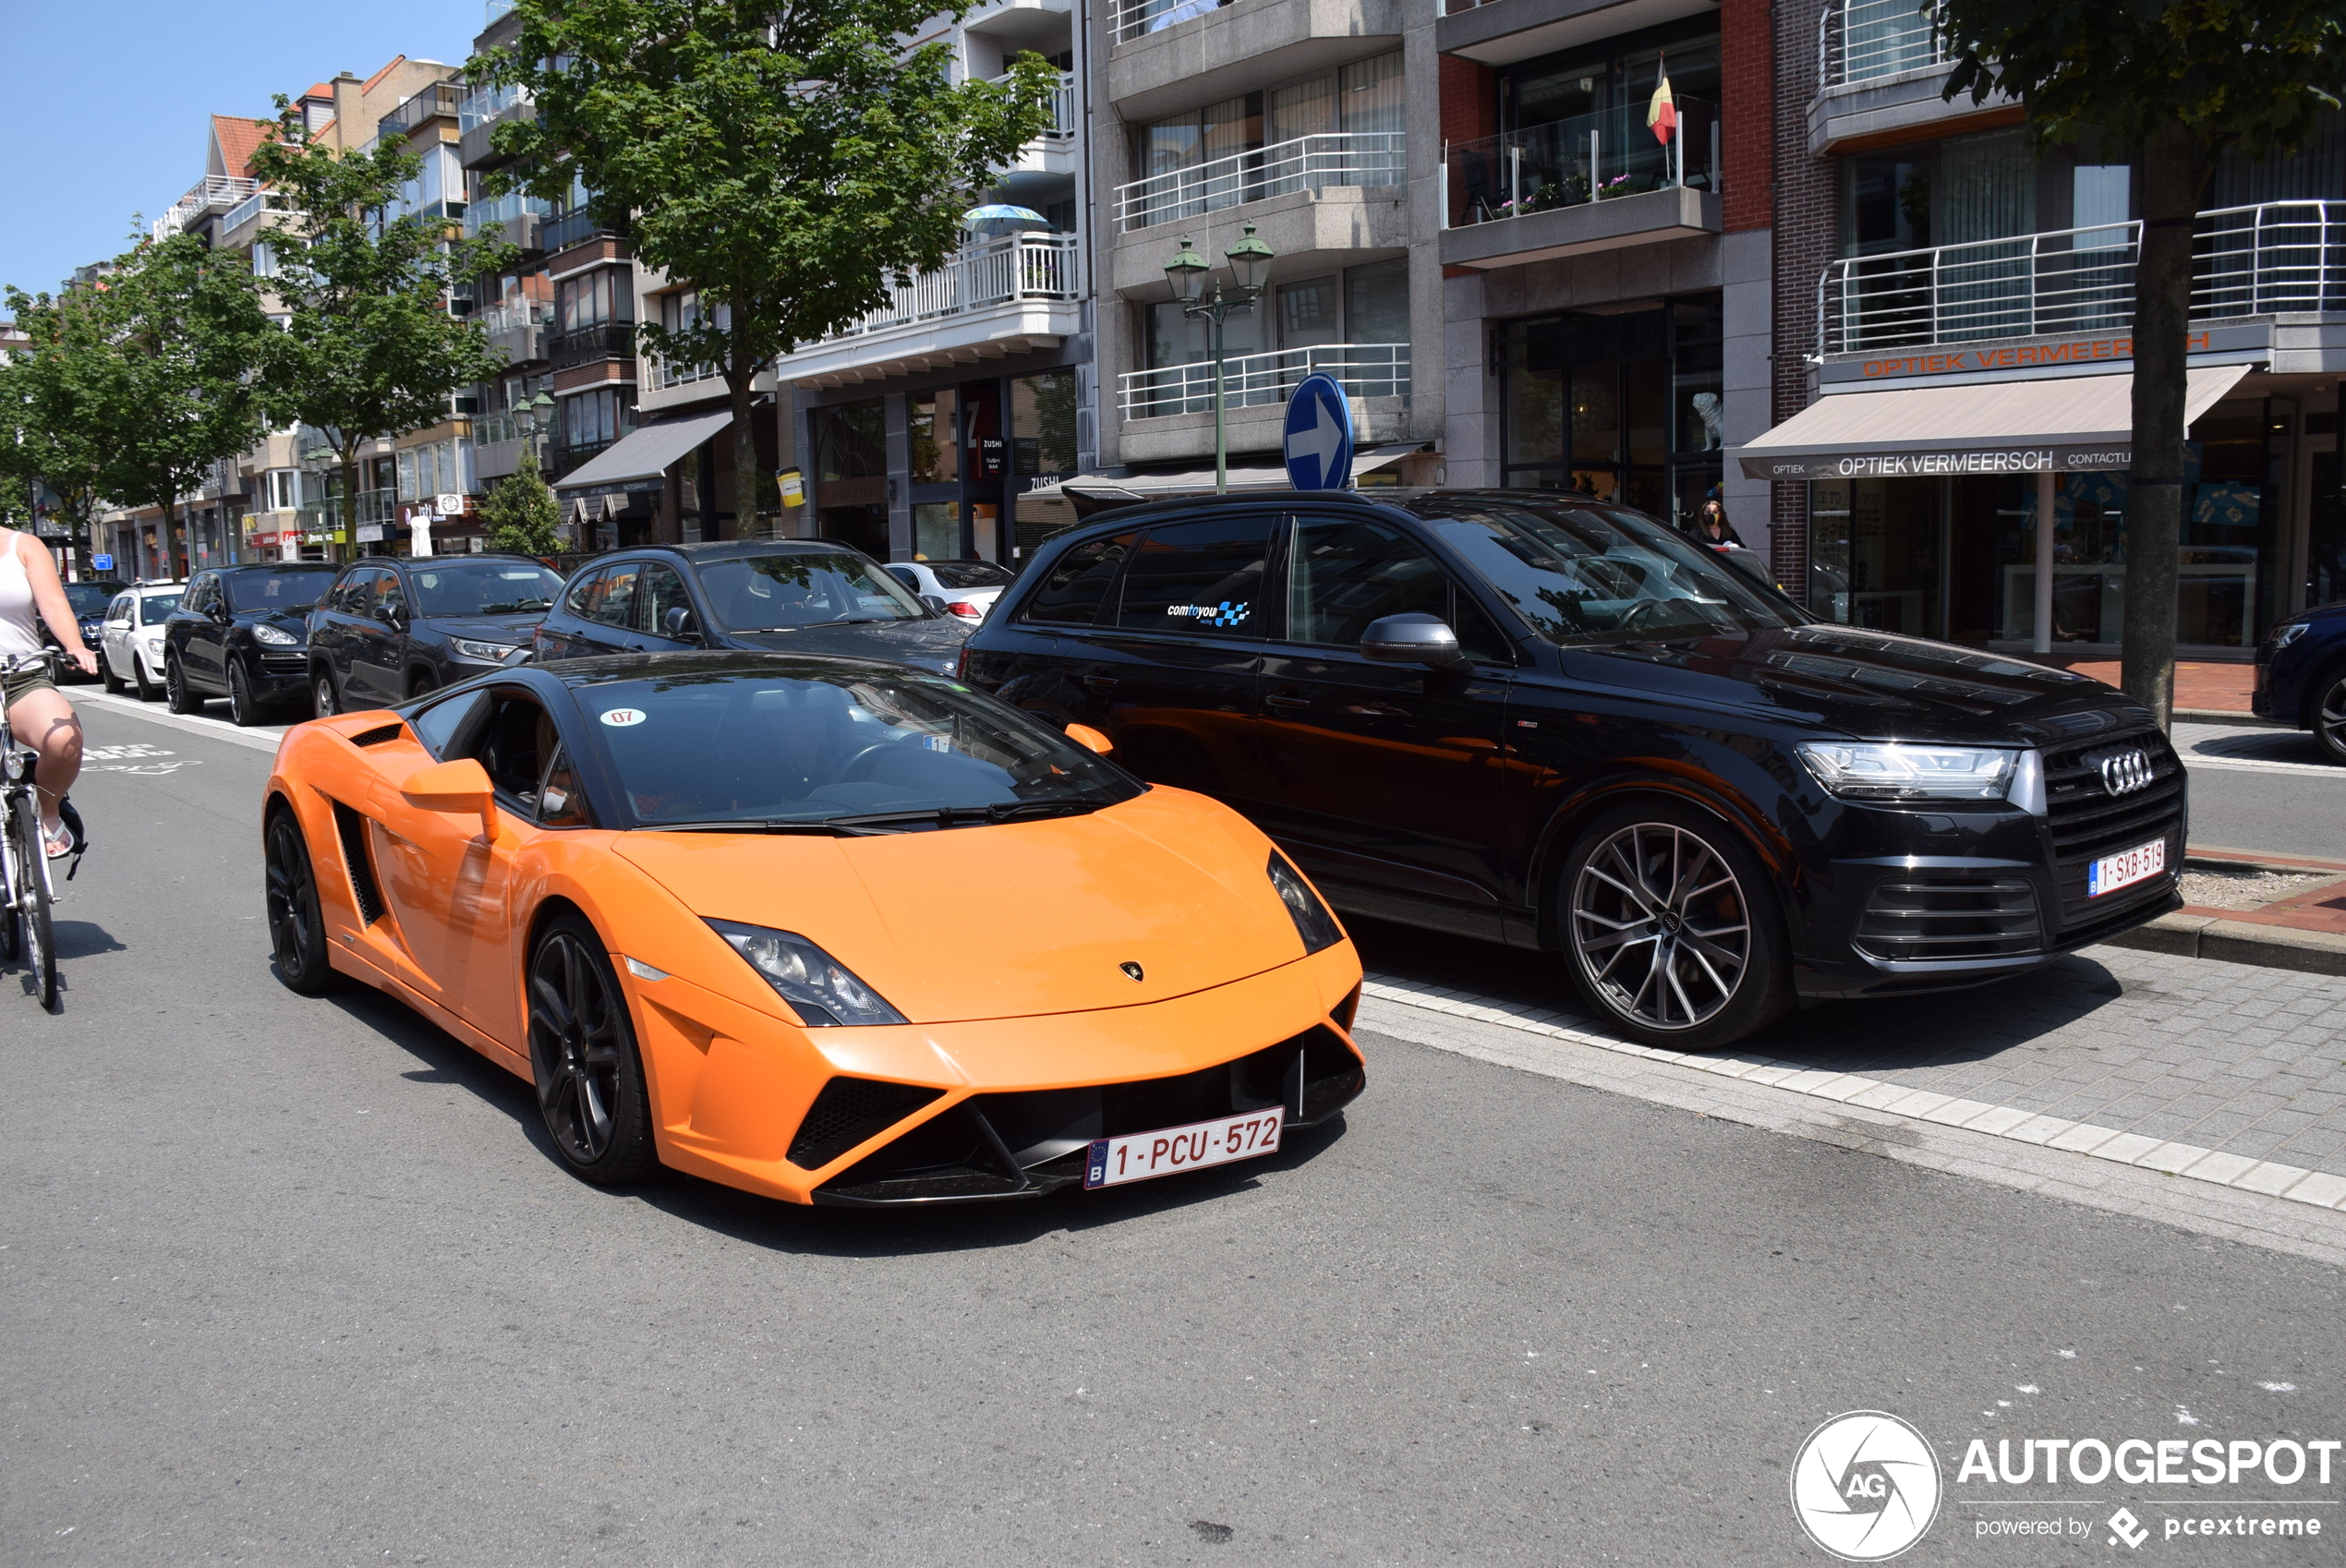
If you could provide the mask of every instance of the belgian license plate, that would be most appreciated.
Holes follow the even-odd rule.
[[[2097,897],[2137,883],[2158,874],[2166,868],[2166,842],[2163,838],[2097,860],[2089,866],[2087,881],[2088,898]]]
[[[1109,1187],[1268,1154],[1278,1150],[1284,1111],[1276,1107],[1214,1121],[1155,1131],[1095,1140],[1091,1144],[1084,1182],[1086,1188]]]

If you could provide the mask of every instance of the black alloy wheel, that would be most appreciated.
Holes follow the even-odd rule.
[[[2346,766],[2346,669],[2339,669],[2325,676],[2319,698],[2316,706],[2314,730],[2322,747],[2331,761]]]
[[[58,1006],[58,983],[49,898],[44,895],[46,854],[42,833],[37,796],[29,790],[18,798],[14,818],[16,841],[11,847],[14,857],[11,882],[18,907],[23,958],[42,1008],[54,1012]]]
[[[1609,812],[1583,833],[1567,859],[1560,891],[1559,927],[1581,988],[1612,1024],[1645,1043],[1694,1050],[1728,1043],[1780,1016],[1791,1003],[1784,939],[1769,882],[1756,860],[1725,825],[1675,802],[1659,802]]]
[[[536,944],[528,971],[529,1038],[534,1081],[548,1132],[562,1161],[574,1174],[599,1185],[616,1185],[640,1179],[658,1166],[643,1074],[624,997],[602,944],[591,925],[577,914],[565,914],[553,921]]]
[[[229,670],[229,698],[232,722],[240,728],[249,728],[262,721],[263,716],[259,703],[251,690],[249,678],[243,663],[231,657]]]
[[[333,717],[341,711],[333,681],[330,671],[321,668],[316,672],[313,689],[313,700],[316,718]]]
[[[279,980],[296,994],[315,996],[333,989],[338,982],[330,962],[313,862],[298,821],[291,808],[281,805],[271,813],[264,835],[264,870],[267,921]]]
[[[175,653],[167,653],[165,660],[164,689],[167,710],[175,715],[190,715],[200,712],[203,702],[193,694],[184,669],[183,662]]]

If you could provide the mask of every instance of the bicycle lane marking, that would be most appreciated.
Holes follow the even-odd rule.
[[[117,713],[162,727],[274,754],[285,726],[258,726],[243,730],[223,720],[173,714],[132,698],[119,697],[99,691],[73,691],[67,698],[79,707],[86,704],[91,710]]]

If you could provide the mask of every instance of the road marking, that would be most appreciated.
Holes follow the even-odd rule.
[[[77,690],[67,694],[72,702],[128,715],[158,725],[274,754],[287,726],[259,726],[239,730],[231,723],[195,716],[179,716],[130,697],[118,696],[100,691]]]
[[[2006,1140],[2066,1150],[2168,1176],[2183,1177],[2328,1209],[2346,1207],[2346,1176],[2267,1161],[2249,1162],[2203,1147],[2146,1138],[2139,1134],[1910,1088],[1905,1085],[1755,1055],[1728,1053],[1683,1053],[1648,1046],[1603,1032],[1584,1017],[1372,973],[1363,983],[1364,997],[1470,1019],[1554,1040],[1880,1112],[1908,1120],[1969,1129]]]

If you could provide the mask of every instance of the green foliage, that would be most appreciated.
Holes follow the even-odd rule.
[[[2152,145],[2179,127],[2207,158],[2234,148],[2252,156],[2301,145],[2322,110],[2338,108],[2346,90],[2346,9],[2336,0],[1934,0],[1929,8],[1954,68],[1944,91],[1950,100],[1967,92],[1977,103],[1999,89],[2027,104],[2032,131],[2041,143],[2072,140],[2082,128],[2096,127],[2122,146]]]
[[[542,477],[538,463],[534,440],[526,440],[521,444],[520,465],[514,474],[498,482],[480,504],[480,516],[489,528],[491,549],[539,556],[554,554],[562,548],[558,532],[562,520],[561,504]]]

